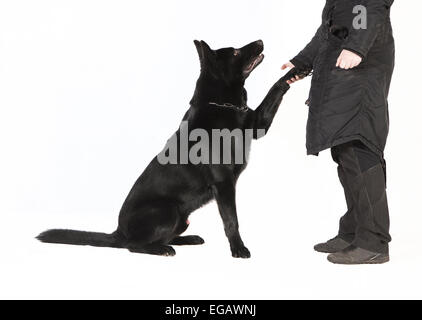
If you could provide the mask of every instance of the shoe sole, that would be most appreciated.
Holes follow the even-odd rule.
[[[389,256],[385,256],[383,257],[379,257],[369,261],[363,262],[358,263],[358,262],[353,263],[351,262],[344,262],[332,261],[328,256],[328,261],[334,264],[341,265],[378,265],[387,263],[390,261],[390,257]]]

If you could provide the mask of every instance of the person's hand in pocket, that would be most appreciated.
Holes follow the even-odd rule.
[[[348,50],[344,49],[341,53],[337,60],[336,67],[347,70],[352,69],[358,66],[359,66],[362,61],[362,57],[355,53]]]

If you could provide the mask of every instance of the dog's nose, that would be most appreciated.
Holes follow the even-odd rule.
[[[265,43],[261,40],[259,40],[256,42],[259,46],[263,46],[264,44]]]

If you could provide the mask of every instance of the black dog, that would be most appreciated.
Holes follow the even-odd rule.
[[[194,211],[214,199],[216,199],[230,245],[233,257],[250,258],[250,253],[240,237],[236,208],[235,193],[237,179],[247,164],[247,155],[245,151],[245,144],[240,145],[232,139],[229,143],[230,155],[238,154],[239,148],[243,148],[241,161],[227,160],[221,152],[224,148],[212,147],[209,155],[201,155],[202,159],[223,160],[198,163],[194,163],[189,159],[187,163],[181,163],[182,154],[177,155],[178,164],[161,164],[158,156],[154,158],[133,187],[121,209],[117,231],[111,234],[64,230],[49,230],[39,235],[38,239],[43,242],[104,247],[126,248],[132,252],[159,255],[174,256],[176,251],[170,245],[199,245],[205,242],[198,236],[180,236],[189,226],[188,217]],[[257,139],[268,131],[284,95],[290,87],[285,81],[297,75],[304,78],[310,71],[293,69],[274,85],[260,106],[254,111],[247,107],[247,95],[244,87],[245,81],[251,73],[263,60],[263,41],[256,41],[240,49],[226,48],[214,51],[203,41],[195,41],[201,64],[201,72],[190,108],[182,121],[189,126],[188,132],[198,129],[211,135],[214,129],[242,130],[253,129],[252,137]],[[182,135],[180,128],[171,141],[182,141]],[[188,151],[193,147],[191,140],[188,145]],[[177,150],[181,153],[182,149],[179,145]],[[160,155],[167,156],[167,150]]]

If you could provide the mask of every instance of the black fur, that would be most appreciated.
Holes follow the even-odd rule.
[[[249,258],[250,254],[240,237],[236,207],[235,194],[238,177],[248,164],[246,154],[244,164],[221,164],[215,165],[175,164],[161,165],[155,157],[133,187],[121,209],[117,231],[110,235],[106,234],[66,230],[50,230],[39,235],[38,239],[43,242],[76,245],[87,245],[103,247],[126,248],[132,252],[171,256],[176,253],[170,245],[197,245],[205,242],[199,236],[179,237],[189,226],[188,217],[192,212],[214,199],[216,200],[230,245],[233,257]],[[201,128],[210,133],[212,129],[265,129],[265,133],[269,129],[284,95],[289,88],[285,81],[297,74],[297,70],[291,71],[274,85],[262,103],[255,111],[245,107],[247,102],[247,95],[244,87],[245,81],[255,67],[262,62],[263,41],[254,42],[240,49],[226,48],[214,51],[203,41],[195,41],[201,64],[201,72],[190,107],[183,120],[189,124],[189,129]],[[217,105],[229,104],[243,108],[224,107]],[[180,129],[176,134],[180,139]]]

